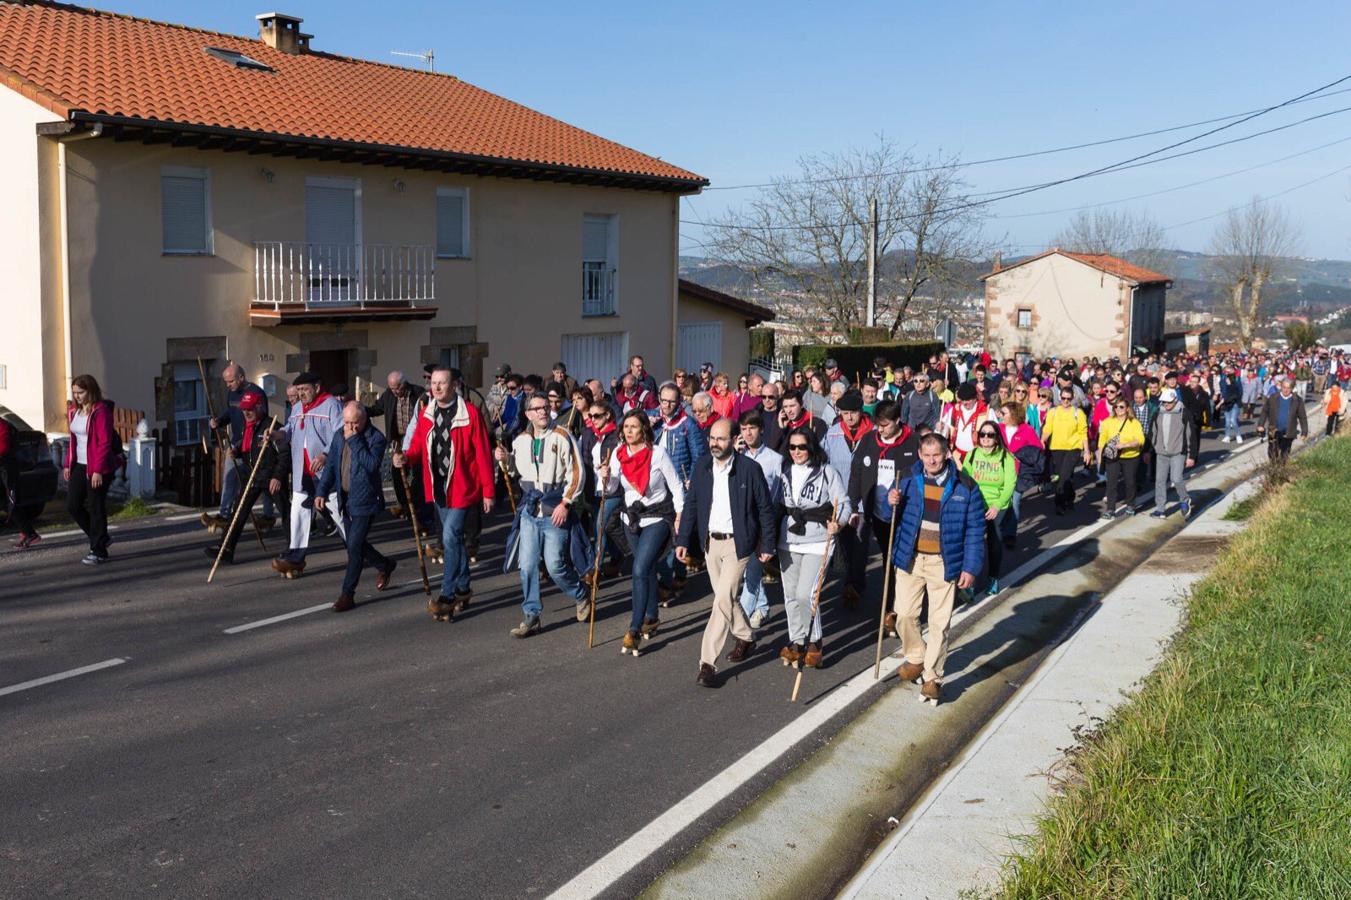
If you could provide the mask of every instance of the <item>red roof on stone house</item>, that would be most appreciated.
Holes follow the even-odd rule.
[[[33,0],[0,3],[0,82],[67,120],[176,127],[376,149],[393,148],[482,162],[499,160],[553,172],[611,173],[633,184],[675,191],[695,191],[708,182],[701,176],[601,137],[444,74],[411,69],[316,51],[288,54],[259,40],[64,4]],[[206,52],[209,47],[243,54],[267,68],[240,66]]]
[[[1134,264],[1111,255],[1079,253],[1054,248],[1044,252],[1018,261],[981,276],[983,280],[1000,273],[1044,258],[1053,254],[1057,254],[1077,261],[1104,272],[1135,284],[1167,283],[1172,281],[1171,277]]]

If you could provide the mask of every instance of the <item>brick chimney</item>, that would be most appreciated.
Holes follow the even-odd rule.
[[[994,274],[1000,272],[1002,268],[1002,251],[996,251],[994,255],[991,274]]]
[[[255,16],[259,24],[259,37],[262,42],[275,49],[291,55],[298,55],[308,52],[311,35],[300,32],[301,18],[277,12],[269,12]]]

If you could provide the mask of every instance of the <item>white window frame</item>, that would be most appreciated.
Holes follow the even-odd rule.
[[[436,190],[436,201],[439,206],[440,197],[459,197],[462,202],[462,239],[461,252],[457,254],[447,253],[442,253],[439,229],[439,209],[434,208],[436,232],[435,237],[436,258],[441,259],[468,259],[472,257],[470,224],[470,189],[466,187],[459,187],[439,186]]]
[[[1016,324],[1018,329],[1023,330],[1030,330],[1033,326],[1033,310],[1028,307],[1019,307],[1016,312]],[[1026,312],[1026,324],[1022,321]]]
[[[604,262],[610,281],[610,290],[613,297],[613,309],[606,312],[589,314],[585,312],[585,298],[583,298],[583,318],[592,318],[616,317],[621,314],[620,291],[620,277],[618,269],[618,253],[619,214],[592,212],[583,214],[583,232],[588,221],[604,221],[607,227],[606,258]],[[585,249],[583,248],[582,258],[583,268],[587,262],[598,262],[586,259]]]
[[[161,167],[161,219],[164,213],[163,192],[163,181],[166,177],[198,179],[203,182],[204,203],[203,201],[205,244],[205,249],[173,249],[162,246],[162,254],[168,256],[214,256],[214,233],[212,209],[212,190],[210,168],[165,165]],[[163,245],[163,224],[161,220],[161,242]]]

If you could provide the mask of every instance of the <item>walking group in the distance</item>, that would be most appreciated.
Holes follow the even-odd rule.
[[[397,561],[371,544],[371,527],[390,512],[409,523],[432,619],[446,624],[471,605],[484,522],[504,501],[512,516],[505,543],[505,568],[520,571],[521,620],[508,634],[525,640],[541,632],[546,580],[572,603],[593,644],[598,587],[627,577],[630,614],[620,648],[637,658],[662,625],[662,610],[682,600],[691,572],[707,572],[713,603],[700,645],[696,684],[718,688],[728,670],[759,654],[775,606],[782,604],[787,637],[776,653],[799,672],[827,661],[822,607],[836,603],[844,615],[877,615],[879,659],[885,635],[901,639],[900,676],[934,704],[941,698],[953,608],[980,595],[998,595],[1005,552],[1018,547],[1027,503],[1045,503],[1056,516],[1068,515],[1100,484],[1104,520],[1136,513],[1138,493],[1153,481],[1153,517],[1192,513],[1186,482],[1207,429],[1223,430],[1223,444],[1261,436],[1276,460],[1309,435],[1305,400],[1322,401],[1331,435],[1341,412],[1351,361],[1324,350],[1306,353],[1145,356],[1127,360],[993,359],[987,354],[939,354],[916,366],[894,366],[884,358],[851,379],[833,360],[771,380],[753,372],[734,378],[708,365],[658,382],[637,355],[618,376],[577,380],[558,362],[546,378],[500,365],[485,394],[470,387],[454,367],[426,365],[419,385],[393,370],[381,395],[363,401],[305,371],[292,381],[281,415],[269,415],[268,398],[236,363],[224,369],[226,407],[207,424],[227,456],[220,509],[202,520],[221,540],[205,548],[216,568],[233,564],[242,534],[284,525],[288,547],[270,563],[285,578],[303,577],[312,540],[336,534],[348,552],[333,611],[352,610],[364,569],[374,569],[376,591],[389,590]],[[64,475],[70,514],[89,539],[88,566],[110,562],[106,495],[123,457],[110,402],[92,377],[82,374],[73,381]],[[21,508],[7,428],[0,425],[0,466],[11,510]],[[878,607],[866,602],[869,564],[880,555],[884,569]],[[40,541],[31,523],[19,516],[17,550]]]

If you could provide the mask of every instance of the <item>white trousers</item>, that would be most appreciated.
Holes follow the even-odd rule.
[[[312,518],[314,513],[311,495],[303,491],[293,491],[290,512],[290,551],[307,550],[310,538]],[[345,530],[339,508],[338,493],[335,491],[326,498],[327,507],[337,526],[338,532],[346,544]]]

